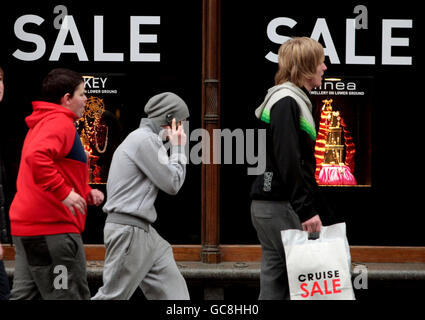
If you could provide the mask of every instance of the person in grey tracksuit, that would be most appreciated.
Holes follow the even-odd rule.
[[[185,167],[187,160],[184,153],[186,138],[181,122],[189,117],[188,107],[182,99],[173,93],[165,92],[152,97],[146,105],[144,110],[148,117],[141,120],[140,127],[128,135],[114,153],[107,182],[107,200],[102,210],[108,214],[104,229],[104,239],[106,251],[103,279],[103,285],[92,299],[94,300],[129,299],[139,285],[147,299],[174,300],[188,300],[189,295],[186,283],[176,264],[170,244],[160,236],[151,224],[158,218],[154,205],[159,189],[173,196],[178,192],[184,182],[186,171]],[[164,133],[171,145],[170,156],[168,156],[161,137]]]

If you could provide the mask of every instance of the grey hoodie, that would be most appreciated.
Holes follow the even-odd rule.
[[[154,204],[159,189],[169,194],[176,194],[184,182],[186,171],[185,167],[187,160],[182,147],[172,147],[170,157],[168,157],[167,152],[159,135],[162,129],[156,122],[149,119],[143,118],[138,129],[129,134],[116,150],[111,163],[107,184],[107,201],[103,208],[104,212],[108,213],[107,222],[123,223],[133,225],[138,225],[137,220],[145,221],[149,224],[155,222],[157,215]]]

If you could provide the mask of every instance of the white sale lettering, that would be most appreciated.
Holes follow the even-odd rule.
[[[79,61],[89,61],[81,36],[74,18],[71,14],[63,17],[63,22],[58,30],[58,34],[50,55],[48,61],[58,61],[64,53],[77,55]],[[130,16],[130,61],[135,62],[160,62],[160,53],[147,53],[141,52],[141,44],[146,43],[158,43],[158,34],[143,34],[140,30],[142,25],[160,25],[160,16]],[[43,57],[46,52],[46,42],[42,35],[28,32],[24,30],[25,25],[30,24],[35,24],[39,27],[45,20],[37,15],[28,14],[20,17],[15,21],[14,28],[15,36],[22,41],[35,44],[35,50],[28,52],[16,49],[13,54],[14,58],[24,61],[36,61]],[[104,16],[94,16],[94,54],[93,61],[106,61],[110,62],[117,61],[124,62],[124,54],[121,52],[104,52]],[[72,44],[65,44],[68,35],[71,39]],[[55,27],[60,22],[55,20]]]
[[[412,57],[408,56],[392,56],[392,47],[409,47],[410,42],[409,38],[393,37],[392,34],[393,29],[409,29],[413,28],[413,23],[411,19],[382,19],[382,54],[381,59],[382,65],[412,65]],[[356,54],[356,32],[359,28],[356,28],[356,19],[346,19],[345,49],[345,63],[357,65],[375,65],[376,56],[361,56]],[[325,18],[317,18],[310,37],[316,40],[323,38],[325,56],[329,57],[330,63],[335,64],[341,64],[340,59],[335,46],[327,23]],[[279,17],[270,21],[267,27],[267,36],[270,41],[276,44],[282,44],[291,38],[277,33],[278,27],[284,26],[293,29],[298,22],[288,17]],[[271,51],[266,54],[265,58],[270,61],[276,63],[278,62],[278,55]]]

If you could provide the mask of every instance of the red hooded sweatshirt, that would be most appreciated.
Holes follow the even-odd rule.
[[[80,233],[84,230],[86,217],[75,209],[76,217],[62,202],[69,194],[72,189],[86,200],[91,189],[88,184],[88,172],[87,157],[74,124],[76,114],[62,106],[48,102],[36,101],[33,104],[33,113],[25,119],[29,129],[24,142],[17,181],[17,192],[11,205],[10,212],[11,234],[15,236],[26,236],[47,235],[65,233]]]

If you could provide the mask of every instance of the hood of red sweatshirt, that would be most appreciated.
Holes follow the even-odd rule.
[[[77,118],[76,114],[68,109],[60,105],[53,103],[42,101],[32,101],[33,110],[32,114],[26,117],[25,120],[29,128],[33,128],[41,120],[53,114],[64,114],[74,120]]]

